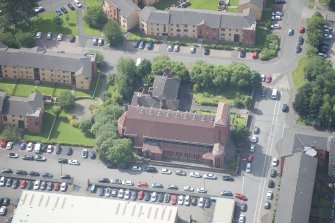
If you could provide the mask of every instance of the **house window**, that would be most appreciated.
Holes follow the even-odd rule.
[[[16,71],[12,72],[15,74],[16,74]]]
[[[188,32],[188,29],[185,29],[182,31],[187,32]]]
[[[225,31],[225,28],[222,28],[221,31]]]
[[[22,118],[21,114],[20,117],[21,118]]]
[[[53,77],[53,74],[51,74],[51,77]]]
[[[35,126],[39,126],[39,124],[36,120],[35,122]]]
[[[45,80],[45,78],[42,78],[42,80]]]
[[[3,120],[6,121],[7,121],[7,116],[3,116]]]
[[[177,33],[178,32],[182,31],[180,29],[176,29]]]
[[[81,85],[82,84],[85,82],[81,81]]]
[[[179,28],[181,26],[179,24],[175,26]]]

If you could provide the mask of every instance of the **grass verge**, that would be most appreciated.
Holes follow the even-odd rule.
[[[199,9],[216,10],[218,9],[218,0],[205,0],[207,1],[201,0],[190,0],[190,6],[189,6],[190,8]]]
[[[154,5],[155,8],[160,10],[164,10],[171,6],[172,5],[178,2],[178,0],[165,0],[161,1]]]
[[[84,34],[90,35],[93,36],[101,36],[103,31],[98,29],[92,28],[88,25],[84,19],[82,19],[83,30]],[[86,4],[85,10],[84,8],[82,12],[83,18],[85,14],[86,16],[87,10],[87,8],[94,6],[101,5],[101,1],[97,0],[85,0]]]
[[[213,106],[217,106],[219,102],[224,102],[229,104],[233,104],[233,100],[241,98],[245,96],[246,95],[234,89],[226,88],[225,91],[220,94],[213,94],[209,92],[198,92],[194,94],[194,98],[197,104],[204,105]]]
[[[239,0],[230,0],[229,2],[229,6],[238,6]]]
[[[12,94],[15,87],[15,81],[7,80],[1,80],[0,83],[0,91],[6,92],[9,96],[10,95]]]
[[[298,62],[297,66],[293,72],[292,73],[292,77],[294,85],[296,90],[298,89],[306,83],[306,80],[304,76],[304,69],[306,65],[307,61],[307,57],[302,57]]]
[[[256,47],[261,48],[263,48],[265,42],[265,38],[268,33],[268,27],[267,27],[270,21],[271,17],[271,11],[263,11],[262,17],[261,21],[257,23],[256,28]]]

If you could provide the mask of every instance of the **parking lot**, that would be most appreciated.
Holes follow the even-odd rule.
[[[176,176],[176,168],[169,168],[172,174],[161,174],[161,167],[157,167],[158,173],[151,173],[144,171],[145,166],[142,166],[142,171],[137,171],[129,169],[108,169],[99,159],[82,158],[82,148],[73,148],[73,154],[70,156],[66,155],[67,146],[62,146],[62,153],[57,155],[55,152],[41,154],[46,158],[45,162],[22,160],[22,157],[27,154],[35,155],[34,152],[29,152],[26,150],[20,150],[18,144],[15,144],[11,151],[1,147],[0,154],[0,169],[6,168],[10,168],[14,171],[19,170],[43,172],[47,172],[53,175],[53,179],[58,180],[61,175],[68,174],[73,177],[73,185],[69,186],[66,193],[93,196],[99,196],[94,193],[89,192],[88,180],[95,182],[100,178],[105,177],[109,179],[131,180],[135,185],[128,189],[135,190],[144,190],[140,187],[137,187],[138,182],[144,181],[149,184],[148,190],[154,190],[151,185],[154,183],[162,184],[164,190],[171,184],[175,185],[178,189],[171,192],[177,195],[181,194],[188,195],[188,192],[183,191],[184,186],[190,186],[194,188],[195,192],[189,193],[195,197],[201,197],[220,196],[221,191],[242,192],[242,180],[239,176],[232,182],[222,180],[223,174],[216,174],[217,179],[213,180],[202,178],[194,178],[189,175],[192,170],[185,170],[187,176]],[[197,206],[191,207],[192,205],[188,206],[182,205],[180,209],[180,215],[187,218],[191,208],[196,208],[194,212],[194,220],[199,213],[198,222],[207,222],[200,220],[207,216],[210,217],[213,210],[214,204],[209,208],[202,209]],[[20,188],[14,189],[6,187],[1,187],[1,197],[11,197],[13,202],[18,199],[20,195]],[[80,165],[61,164],[57,162],[59,158],[75,159],[79,161]],[[16,159],[7,157],[10,152],[16,152],[20,157]],[[206,189],[208,193],[197,193],[196,190],[202,187]],[[202,176],[207,173],[202,171],[198,171]],[[50,191],[53,193],[62,193],[58,191]],[[87,147],[88,151],[93,150]],[[6,191],[12,191],[8,194]],[[98,174],[96,170],[99,170]],[[9,211],[9,217],[11,212]]]

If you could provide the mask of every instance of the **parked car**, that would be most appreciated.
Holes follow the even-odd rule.
[[[178,202],[177,200],[178,205],[183,205],[184,201],[184,196],[183,195],[179,195],[178,198]]]
[[[128,200],[129,198],[130,200],[130,190],[126,190],[124,195],[124,199]]]
[[[296,49],[296,53],[301,53],[302,51],[302,47],[299,45],[297,45]]]
[[[7,142],[6,146],[6,150],[11,150],[13,145],[13,142]]]
[[[95,159],[96,158],[96,154],[95,151],[90,151],[89,154],[90,159]]]
[[[302,37],[301,34],[298,38],[298,45],[303,45],[304,41],[303,35]]]
[[[202,197],[201,196],[198,200],[198,207],[203,207],[204,203],[204,198]]]
[[[18,158],[19,156],[19,154],[14,152],[10,152],[8,155],[9,158]]]
[[[93,37],[92,44],[94,45],[98,45],[98,38],[97,37]]]
[[[156,173],[157,171],[158,170],[154,167],[153,167],[149,166],[151,167],[147,167],[146,166],[145,171],[153,173]]]
[[[245,215],[241,214],[239,217],[239,223],[244,223],[246,218]]]
[[[109,179],[104,177],[105,178],[99,178],[98,181],[100,183],[110,183],[110,180]]]
[[[132,165],[132,170],[135,171],[141,171],[141,167],[139,166],[134,165],[133,167]]]
[[[180,50],[180,46],[178,45],[174,45],[173,51],[175,52],[179,52]]]
[[[246,56],[246,51],[245,50],[241,50],[239,54],[240,58],[245,58]]]
[[[266,195],[266,199],[271,200],[272,200],[273,196],[273,192],[272,191],[268,191]]]
[[[52,145],[48,145],[47,148],[47,153],[52,153],[53,151],[53,146]]]
[[[24,155],[22,159],[25,160],[31,161],[35,159],[34,158],[32,155]]]
[[[69,41],[71,42],[75,42],[76,38],[74,35],[71,35]]]
[[[31,142],[30,141],[27,145],[27,151],[30,152],[33,150],[33,146],[35,145]]]
[[[268,188],[274,188],[275,186],[275,182],[274,181],[270,179],[268,182]]]
[[[217,178],[214,174],[208,173],[210,174],[204,174],[204,177],[205,179],[216,180]]]
[[[177,195],[171,195],[171,199],[169,200],[171,200],[171,204],[174,205],[178,204],[177,203]]]
[[[67,164],[68,162],[69,161],[65,158],[58,158],[57,162],[58,160],[58,163],[64,164]]]
[[[161,171],[162,174],[165,174],[170,175],[172,173],[169,169],[163,168]]]
[[[154,46],[153,42],[149,41],[150,42],[147,42],[146,46],[148,50],[152,50]]]
[[[36,160],[34,161],[40,161],[45,162],[47,160],[44,156],[40,155],[35,155],[34,159]]]
[[[209,55],[210,53],[210,49],[208,48],[204,48],[204,50],[203,54],[205,55]]]
[[[65,7],[61,7],[60,9],[64,14],[68,13],[68,12]]]
[[[85,158],[85,160],[88,156],[88,150],[87,149],[83,149],[82,152],[82,158]]]
[[[20,150],[25,150],[26,148],[26,143],[21,143],[19,147]]]
[[[279,160],[275,157],[273,157],[272,161],[272,165],[273,167],[277,167],[279,163]]]
[[[70,146],[69,148],[67,148],[66,154],[69,156],[73,154],[73,150]]]
[[[122,183],[122,185],[131,186],[135,185],[134,184],[131,180],[123,180]]]
[[[29,174],[29,176],[40,176],[40,173],[35,171],[30,171]]]
[[[184,191],[193,192],[194,192],[194,188],[190,186],[184,186],[183,190],[184,188]]]
[[[199,187],[201,188],[197,188],[197,192],[200,193],[207,193],[207,190],[203,187]]]
[[[272,79],[271,75],[266,75],[265,77],[265,81],[266,83],[270,83],[272,80]]]
[[[170,185],[172,184],[168,185],[167,189],[174,190],[178,190],[178,187],[175,185]]]
[[[104,196],[104,188],[100,187],[99,189],[98,187],[97,194],[100,196]]]
[[[33,10],[37,13],[39,13],[45,11],[44,7],[40,6],[37,7]]]
[[[305,27],[303,26],[302,25],[299,29],[299,33],[305,33]]]
[[[181,176],[186,176],[187,174],[185,171],[181,170],[176,170],[175,174],[176,172],[176,175]]]
[[[172,52],[173,50],[173,46],[171,45],[170,44],[167,48],[168,53],[169,52]]]
[[[140,41],[138,48],[140,49],[144,49],[145,45],[145,42],[144,41]]]
[[[153,183],[152,186],[152,188],[163,188],[163,185],[159,183]]]
[[[57,155],[61,154],[62,150],[62,149],[61,145],[57,144],[56,143],[55,152]]]
[[[287,104],[283,104],[282,107],[282,112],[288,112],[289,110],[289,106]]]
[[[251,154],[249,154],[246,159],[247,162],[251,163],[253,160],[253,155]]]
[[[239,199],[245,201],[247,200],[247,197],[244,195],[240,193],[235,193],[234,196]]]
[[[271,203],[269,201],[265,201],[264,204],[264,208],[266,209],[270,209],[271,207]]]
[[[250,152],[254,152],[255,150],[255,146],[256,148],[255,144],[251,144],[250,147]]]
[[[79,8],[83,7],[82,6],[82,4],[78,1],[80,0],[74,0],[75,5]]]
[[[202,177],[200,173],[196,172],[191,172],[190,175],[190,177],[199,178],[201,178]]]
[[[28,175],[28,172],[23,170],[17,170],[16,173],[16,175]]]
[[[275,178],[277,175],[277,171],[275,169],[271,169],[270,177],[271,176],[273,178]]]
[[[224,181],[234,181],[234,178],[233,177],[229,175],[226,175],[222,177]]]
[[[257,135],[253,135],[251,139],[251,140],[253,143],[257,143],[258,141],[258,136]]]
[[[281,26],[278,24],[273,24],[269,27],[271,27],[271,29],[281,29]]]
[[[75,10],[75,7],[70,3],[69,2],[68,6],[70,9],[71,10]]]
[[[247,203],[241,203],[241,204],[240,208],[242,212],[246,212],[247,210]]]
[[[104,44],[104,39],[100,37],[99,39],[98,37],[98,44],[99,46],[103,46]]]
[[[196,52],[196,46],[195,48],[194,46],[190,48],[190,52],[191,54],[195,54]]]
[[[46,172],[42,174],[42,177],[47,178],[53,178],[53,175],[50,173]]]
[[[80,165],[80,162],[77,160],[68,160],[68,164],[73,165]]]
[[[255,134],[259,134],[260,132],[260,128],[258,127],[254,127],[253,130],[254,135]]]
[[[59,9],[61,8],[57,8],[56,7],[55,12],[57,15],[57,16],[61,16],[63,14],[61,10]]]
[[[136,185],[139,187],[148,187],[148,183],[146,182],[140,182]]]

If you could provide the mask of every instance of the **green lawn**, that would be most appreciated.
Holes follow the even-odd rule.
[[[163,0],[153,6],[156,7],[154,8],[161,10],[167,9],[169,7],[174,4],[178,2],[178,0]]]
[[[95,29],[90,27],[89,26],[85,21],[86,20],[82,19],[83,29],[84,34],[96,36],[101,36],[102,34],[102,30]],[[87,7],[96,6],[97,5],[101,5],[101,1],[99,0],[85,0],[87,6],[85,9],[84,7],[82,15],[84,16],[87,12]]]
[[[218,9],[218,0],[190,0],[190,6],[189,6],[190,8],[199,9],[216,10]]]
[[[54,86],[52,85],[43,84],[39,84],[36,88],[36,91],[42,94],[42,95],[51,96],[52,96],[54,90]]]
[[[13,94],[15,96],[26,97],[30,95],[34,90],[35,86],[34,83],[19,83],[16,88]]]
[[[302,57],[299,61],[297,66],[293,72],[292,73],[292,77],[295,88],[296,89],[300,88],[302,85],[306,83],[306,80],[304,76],[304,69],[306,65],[307,61],[307,59],[306,57]]]
[[[231,123],[232,125],[235,124],[239,126],[245,126],[246,122],[246,119],[245,118],[240,116],[240,115],[233,112],[231,112]]]
[[[246,95],[235,89],[226,88],[221,94],[213,94],[209,92],[198,92],[193,95],[194,98],[197,104],[204,105],[217,106],[219,102],[224,102],[229,104],[233,104],[233,100],[236,99],[244,97]]]
[[[271,11],[263,11],[262,17],[261,21],[257,23],[256,28],[256,47],[261,48],[263,48],[265,42],[265,38],[268,32],[267,25],[267,24],[271,22]]]
[[[229,12],[239,12],[237,6],[236,8],[232,7],[228,7],[227,10]]]
[[[10,95],[12,94],[15,86],[15,81],[5,80],[1,80],[0,83],[0,91],[3,91]]]
[[[230,6],[238,6],[239,0],[230,0],[229,3]],[[272,0],[272,1],[273,1],[274,0]]]
[[[32,19],[32,25],[36,31],[47,32],[51,32],[55,34],[59,33],[66,34],[71,34],[76,36],[78,34],[77,29],[77,23],[76,12],[74,11],[70,11],[66,14],[59,17],[63,20],[63,24],[59,25],[55,23],[54,19],[55,19],[57,15],[54,11],[51,11],[40,14]]]
[[[37,141],[53,143],[69,144],[78,145],[95,146],[95,138],[87,138],[79,129],[72,127],[69,123],[67,119],[67,114],[64,112],[61,113],[59,118],[56,122],[50,140],[47,139],[54,117],[51,106],[45,106],[45,110],[43,120],[43,128],[42,133],[38,135],[32,134],[24,134],[24,141]]]

